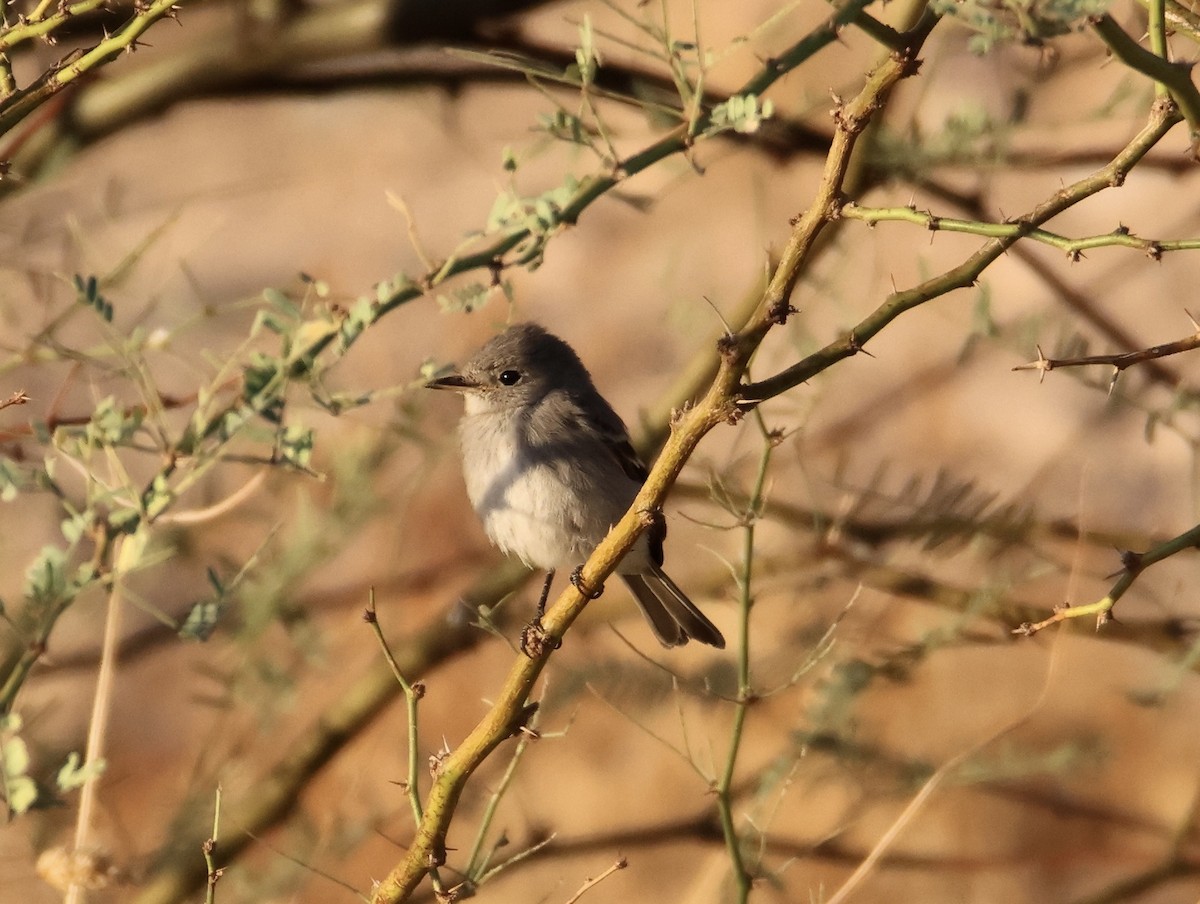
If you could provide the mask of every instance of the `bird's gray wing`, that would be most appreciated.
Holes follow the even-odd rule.
[[[598,392],[593,392],[588,400],[581,400],[578,406],[583,422],[580,426],[594,435],[611,455],[623,472],[633,481],[640,485],[648,477],[648,469],[634,449],[625,424],[608,403]]]
[[[582,426],[598,438],[625,474],[640,487],[648,476],[648,468],[634,449],[624,422],[598,392],[586,403],[579,406],[585,422]],[[663,545],[666,537],[666,523],[662,517],[656,517],[646,530],[651,560],[660,567],[664,559]]]

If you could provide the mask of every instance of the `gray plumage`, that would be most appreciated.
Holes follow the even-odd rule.
[[[624,423],[595,388],[586,369],[571,347],[536,324],[514,324],[487,343],[455,374],[431,382],[430,388],[458,390],[466,399],[460,430],[464,472],[469,496],[493,544],[531,565],[548,571],[581,564],[628,509],[648,474],[634,451]],[[721,633],[662,570],[665,527],[661,520],[646,530],[617,568],[661,643],[669,647],[686,643],[690,637],[716,647],[725,647]]]

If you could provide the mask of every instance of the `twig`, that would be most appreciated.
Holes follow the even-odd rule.
[[[81,791],[76,821],[74,848],[76,852],[87,850],[91,845],[93,815],[102,771],[100,764],[103,760],[112,706],[112,697],[118,659],[118,649],[124,605],[122,589],[124,575],[137,564],[144,538],[136,536],[118,538],[115,545],[115,564],[113,584],[108,595],[100,663],[89,726],[83,768],[89,772]],[[64,898],[65,904],[78,904],[83,901],[84,886],[73,882],[69,887]]]
[[[993,238],[961,264],[910,289],[894,292],[874,311],[856,325],[843,337],[769,378],[743,387],[738,407],[747,410],[804,382],[841,360],[859,354],[865,344],[899,316],[931,299],[974,284],[982,272],[1019,240],[1019,236],[1006,235]],[[1180,120],[1179,112],[1172,103],[1156,102],[1152,107],[1147,124],[1108,165],[1060,190],[1015,221],[1035,228],[1083,200],[1105,189],[1122,184],[1127,174]],[[845,205],[834,199],[830,200],[838,211]]]
[[[1200,524],[1174,538],[1143,553],[1125,551],[1121,553],[1122,569],[1118,578],[1105,597],[1094,603],[1073,607],[1068,604],[1058,607],[1050,617],[1035,623],[1025,623],[1013,630],[1014,635],[1031,636],[1054,624],[1070,619],[1092,615],[1096,616],[1097,631],[1112,619],[1111,611],[1116,603],[1133,584],[1145,569],[1184,550],[1200,547]]]
[[[264,469],[258,471],[235,491],[224,499],[207,507],[160,515],[156,520],[158,524],[193,525],[213,520],[233,510],[249,499],[264,483],[269,471]]]
[[[30,397],[22,390],[17,390],[8,398],[0,401],[0,410],[13,406],[26,404],[30,401]]]
[[[70,5],[61,4],[54,13],[48,16],[38,15],[36,11],[15,25],[9,25],[0,31],[0,54],[24,42],[38,38],[44,38],[63,25],[103,6],[107,0],[81,0]],[[45,3],[38,9],[45,9]]]
[[[1125,226],[1119,226],[1109,233],[1078,238],[1073,238],[1036,227],[1026,221],[993,223],[939,216],[927,210],[923,211],[911,206],[880,208],[863,207],[849,201],[839,211],[843,217],[862,221],[870,225],[885,221],[901,221],[917,224],[932,232],[942,231],[992,237],[1026,238],[1052,246],[1065,252],[1070,260],[1079,261],[1085,251],[1102,247],[1125,247],[1143,251],[1150,259],[1159,260],[1167,251],[1200,250],[1200,239],[1160,240],[1143,238],[1135,235]]]
[[[582,885],[571,898],[570,897],[564,904],[576,904],[585,893],[602,882],[614,873],[625,869],[628,865],[627,859],[623,857],[615,862],[602,873],[596,877],[586,879]]]
[[[1193,350],[1200,347],[1200,324],[1192,323],[1198,330],[1192,335],[1176,341],[1125,353],[1092,355],[1063,358],[1046,358],[1039,344],[1037,347],[1037,360],[1025,364],[1014,366],[1011,370],[1037,370],[1039,374],[1039,382],[1043,382],[1045,374],[1057,368],[1101,365],[1112,366],[1113,372],[1110,382],[1110,392],[1115,385],[1121,372],[1130,367],[1150,361]]]
[[[404,788],[412,809],[415,824],[419,825],[423,818],[423,812],[418,781],[419,734],[418,727],[418,703],[425,693],[425,685],[420,682],[409,682],[404,675],[383,633],[378,620],[375,599],[375,587],[369,588],[369,602],[363,618],[371,627],[392,673],[403,692],[406,702],[408,746],[407,776]]]
[[[765,486],[773,451],[778,443],[779,435],[767,429],[756,411],[756,418],[763,435],[763,447],[754,484],[742,513],[743,529],[742,562],[738,577],[739,609],[737,660],[737,694],[725,765],[715,788],[718,814],[731,864],[737,900],[742,904],[748,900],[754,878],[747,866],[742,851],[742,842],[734,822],[732,791],[735,771],[749,709],[758,697],[750,678],[750,616],[754,601],[753,584],[755,553],[755,529],[761,517],[765,499]]]
[[[1158,53],[1146,50],[1127,34],[1109,14],[1103,14],[1093,19],[1093,28],[1119,59],[1132,69],[1142,72],[1164,88],[1189,124],[1194,140],[1200,133],[1200,95],[1190,78],[1190,67],[1174,63]],[[1152,0],[1150,17],[1152,22],[1158,21],[1158,26],[1151,25],[1151,36],[1165,54],[1165,40],[1161,19],[1163,11],[1161,0]],[[1193,144],[1193,155],[1197,151]]]
[[[137,12],[122,28],[90,48],[73,52],[58,63],[27,88],[16,91],[0,104],[0,135],[9,131],[26,116],[51,97],[78,80],[86,73],[108,62],[121,53],[135,49],[141,35],[158,19],[175,16],[178,9],[175,0],[154,0],[138,8]]]
[[[525,728],[500,781],[489,797],[480,820],[464,873],[474,888],[480,886],[498,870],[515,862],[512,858],[493,869],[489,869],[490,858],[498,847],[494,846],[485,857],[483,854],[483,846],[500,804],[508,790],[527,749],[532,741],[538,739],[540,735],[536,730],[536,712]],[[530,850],[525,856],[535,851]]]
[[[206,904],[215,904],[215,886],[224,873],[224,869],[216,867],[214,854],[217,848],[219,837],[219,828],[222,788],[218,785],[215,794],[215,800],[212,833],[202,846],[207,872]]]

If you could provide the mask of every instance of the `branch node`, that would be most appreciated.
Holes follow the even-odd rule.
[[[786,324],[788,317],[799,312],[799,310],[786,301],[781,299],[773,304],[770,308],[767,315],[771,324],[781,326]]]
[[[847,346],[852,355],[861,353],[873,358],[876,357],[867,350],[859,339],[853,330],[847,335]]]

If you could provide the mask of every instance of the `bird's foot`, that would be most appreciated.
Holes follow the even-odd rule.
[[[572,572],[570,578],[571,583],[586,599],[591,600],[599,598],[604,593],[604,584],[602,583],[596,588],[592,588],[585,584],[582,577],[583,564],[579,564]]]
[[[529,659],[538,659],[547,653],[561,647],[561,640],[548,635],[539,617],[524,627],[521,633],[520,648]]]

